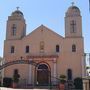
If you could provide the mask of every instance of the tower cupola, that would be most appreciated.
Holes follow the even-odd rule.
[[[11,16],[8,17],[7,25],[6,38],[7,39],[22,39],[26,34],[26,25],[23,13],[20,11],[18,7],[16,8],[18,9],[11,13]]]
[[[80,12],[79,8],[75,6],[70,6],[72,7],[69,7],[66,13],[66,16],[80,16]]]
[[[19,16],[23,17],[24,16],[22,12],[21,11],[17,9],[16,11],[12,12],[12,16]]]

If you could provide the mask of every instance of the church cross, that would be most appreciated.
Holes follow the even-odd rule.
[[[74,20],[71,22],[71,27],[73,34],[75,32],[75,28],[76,24]]]
[[[19,7],[15,7],[17,8],[18,11],[19,9]]]
[[[71,6],[74,6],[74,2],[70,3],[73,5]]]

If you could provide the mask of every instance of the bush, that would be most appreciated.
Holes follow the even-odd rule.
[[[19,81],[20,75],[17,73],[13,75],[13,82],[18,83]]]
[[[0,82],[0,88],[1,86],[1,80]]]
[[[82,78],[78,77],[74,79],[75,90],[76,89],[82,89],[83,87],[83,85]]]
[[[63,85],[66,81],[66,76],[64,75],[60,75],[60,83],[63,83]]]
[[[4,77],[3,80],[3,86],[6,87],[11,87],[12,83],[12,78],[6,77]]]

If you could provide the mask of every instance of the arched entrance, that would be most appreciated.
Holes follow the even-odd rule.
[[[50,75],[51,73],[48,67],[48,65],[44,64],[39,64],[36,70],[36,76],[37,74],[36,78],[37,76],[36,80],[36,84],[41,85],[48,85],[50,82]]]

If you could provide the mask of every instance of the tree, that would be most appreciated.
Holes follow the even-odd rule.
[[[20,75],[17,73],[13,75],[13,82],[18,83],[19,81]]]
[[[86,69],[87,76],[90,76],[90,66],[87,66]]]
[[[20,75],[18,74],[18,70],[16,68],[13,75],[13,87],[17,87],[17,85],[19,81]]]

